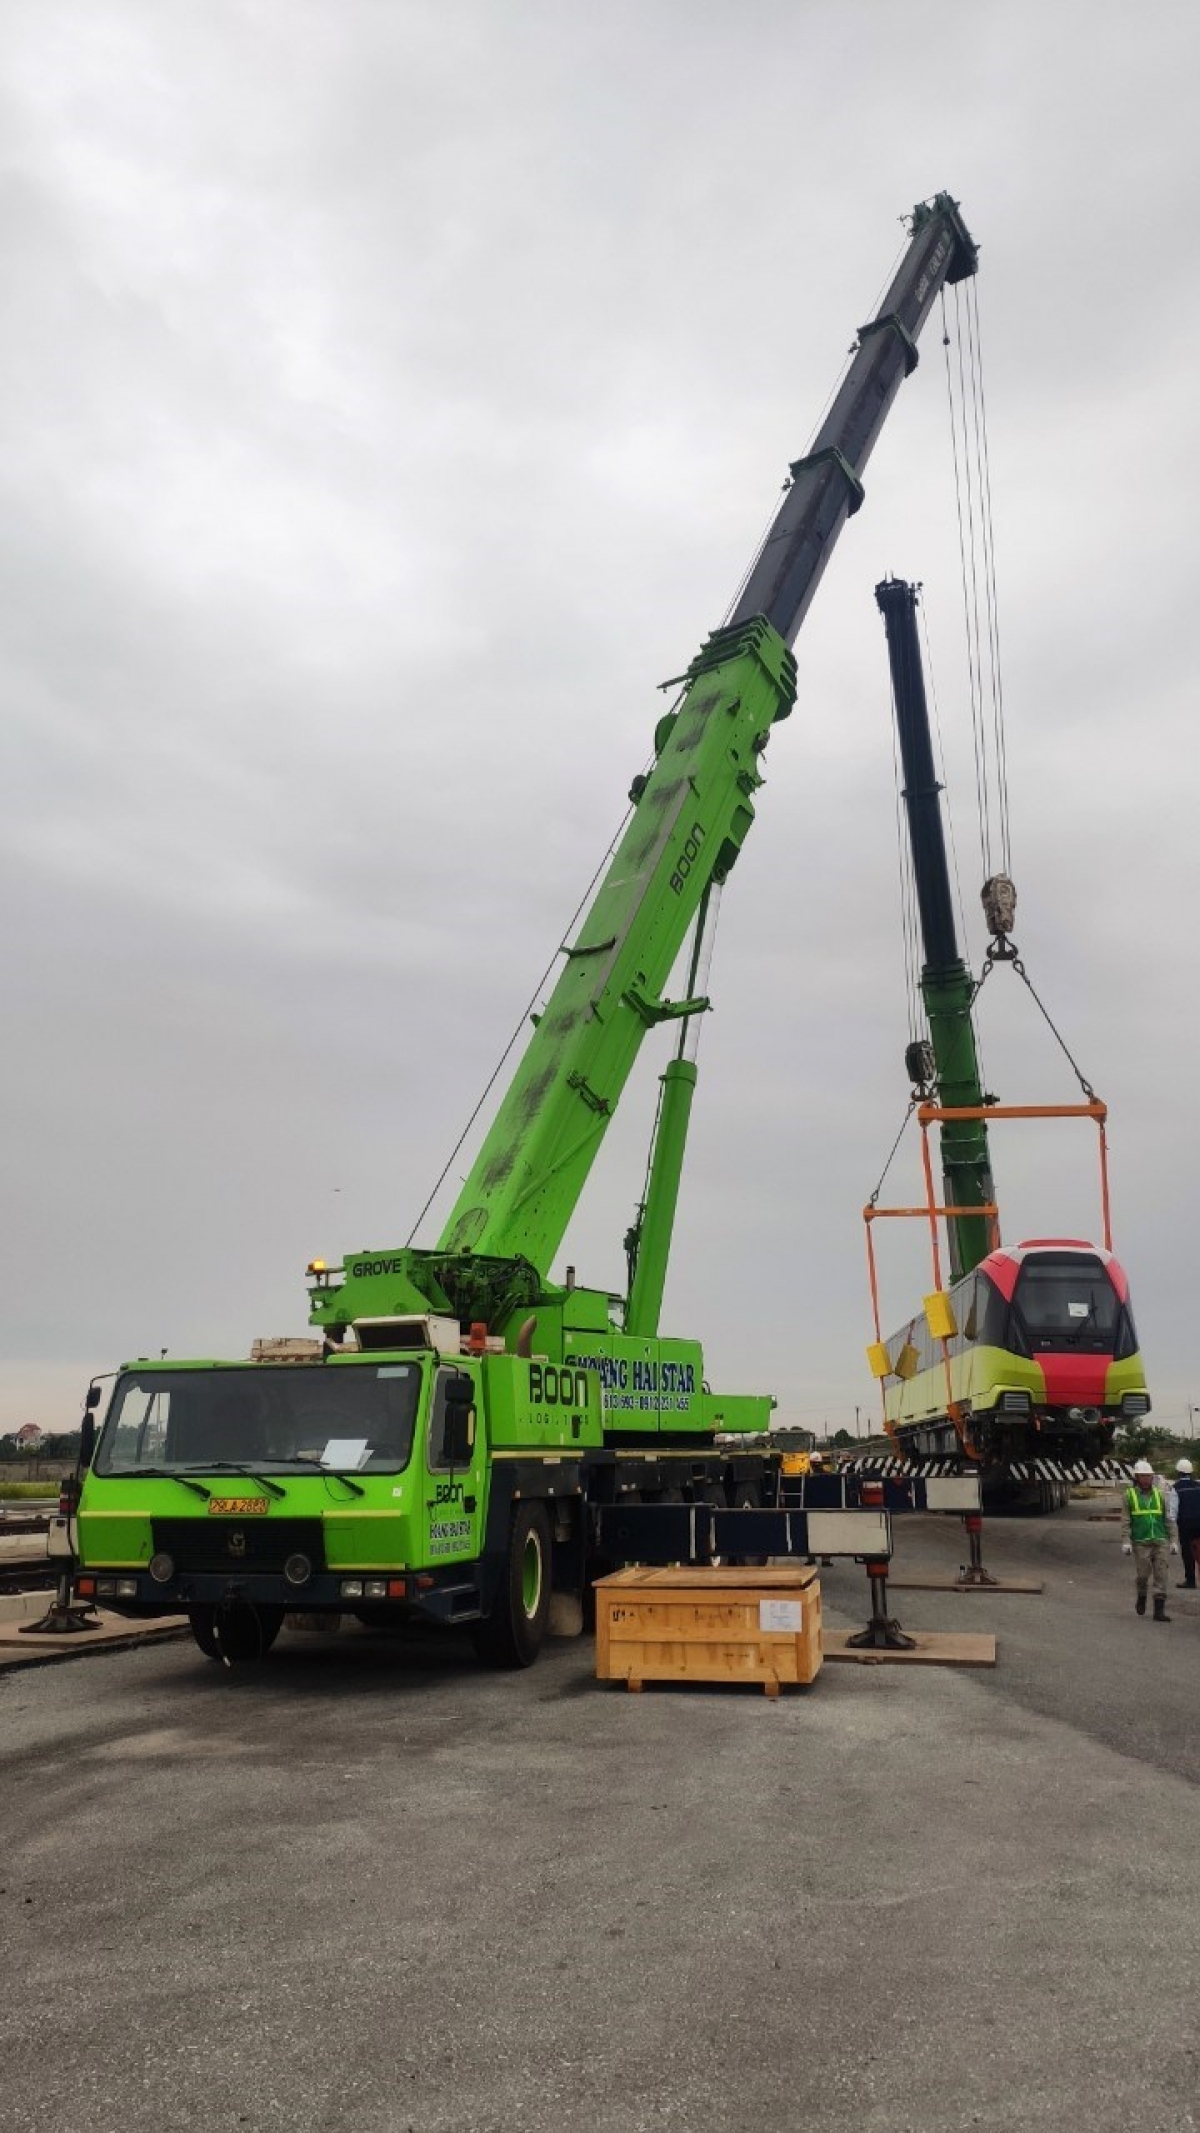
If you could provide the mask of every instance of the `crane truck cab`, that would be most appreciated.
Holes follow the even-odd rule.
[[[590,1370],[557,1370],[516,1354],[451,1354],[445,1325],[426,1317],[391,1327],[397,1345],[328,1349],[323,1342],[260,1343],[250,1362],[138,1361],[119,1371],[76,1507],[79,1594],[130,1616],[186,1615],[201,1648],[215,1657],[257,1657],[275,1640],[287,1611],[335,1618],[344,1611],[475,1625],[486,1656],[521,1660],[515,1646],[540,1640],[552,1579],[550,1518],[556,1486],[579,1490],[578,1476],[567,1457],[601,1441],[601,1385]],[[513,1485],[521,1480],[519,1451],[540,1464],[550,1455],[564,1468],[560,1478],[539,1471],[536,1516],[513,1516]]]

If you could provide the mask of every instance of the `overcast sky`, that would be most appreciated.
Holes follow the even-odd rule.
[[[1114,1215],[1160,1418],[1200,1401],[1194,1345],[1197,995],[1196,578],[1200,14],[1180,3],[828,0],[0,0],[0,154],[6,323],[0,346],[3,729],[3,1426],[73,1427],[87,1375],[137,1353],[245,1354],[254,1335],[305,1330],[307,1259],[402,1242],[613,833],[663,703],[656,691],[716,626],[904,239],[900,215],[940,187],[953,191],[978,242],[1019,941],[1039,991],[1111,1111]],[[703,1336],[715,1385],[777,1392],[781,1418],[834,1428],[875,1411],[861,1211],[904,1113],[906,1020],[886,653],[872,588],[886,570],[923,581],[973,965],[984,947],[947,391],[936,315],[868,470],[866,506],[847,528],[798,642],[799,705],[770,746],[757,823],[725,898],[664,1330]],[[994,1158],[1007,1236],[1099,1233],[1091,1128],[999,1127]],[[563,1254],[587,1282],[618,1287],[664,1053],[648,1043]],[[1073,1100],[1072,1075],[1009,972],[980,1004],[988,1081],[1008,1101]],[[884,1245],[884,1317],[899,1324],[930,1280],[923,1256],[892,1224]],[[903,1146],[887,1191],[915,1197],[917,1148]],[[466,1155],[421,1235],[433,1242]]]

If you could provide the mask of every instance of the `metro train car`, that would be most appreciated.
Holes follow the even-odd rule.
[[[885,1342],[889,1368],[883,1376],[886,1428],[899,1453],[908,1458],[966,1456],[986,1468],[1038,1460],[1090,1466],[1110,1455],[1116,1427],[1147,1415],[1151,1408],[1123,1268],[1108,1251],[1080,1239],[1034,1239],[993,1251],[931,1305],[950,1303],[944,1339],[932,1331],[927,1314],[919,1315]]]

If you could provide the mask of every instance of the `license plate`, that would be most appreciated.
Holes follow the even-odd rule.
[[[269,1498],[264,1497],[212,1497],[208,1504],[208,1515],[223,1515],[244,1517],[266,1515],[269,1511]]]

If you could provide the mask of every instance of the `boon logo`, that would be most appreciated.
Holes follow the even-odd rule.
[[[404,1271],[404,1261],[398,1256],[358,1260],[349,1267],[350,1276],[357,1278],[400,1273]]]
[[[680,894],[698,857],[706,835],[703,825],[696,821],[685,839],[674,870],[669,878],[669,884],[674,893]]]
[[[560,1405],[573,1408],[587,1405],[589,1394],[589,1376],[585,1370],[531,1363],[530,1370],[529,1397],[532,1405]]]

